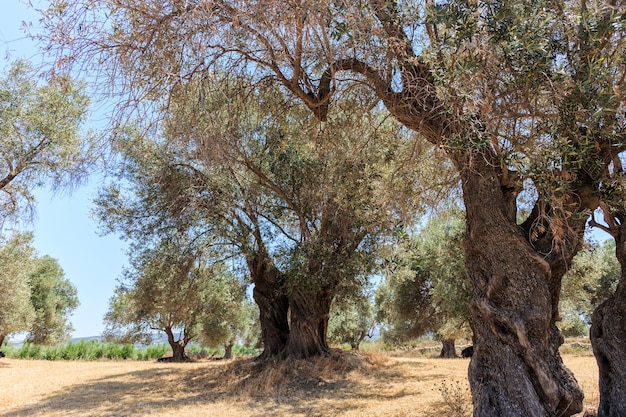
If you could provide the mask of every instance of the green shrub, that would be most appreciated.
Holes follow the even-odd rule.
[[[43,357],[42,351],[44,347],[36,345],[33,345],[29,343],[25,343],[19,348],[17,356],[21,359],[42,359]]]
[[[44,350],[43,359],[48,360],[57,360],[61,359],[61,348],[56,346],[51,346],[46,348],[42,350]]]
[[[135,353],[135,349],[133,345],[131,344],[124,344],[121,349],[121,358],[124,359],[133,359]]]
[[[170,349],[168,344],[159,344],[157,345],[150,345],[143,349],[144,353],[143,354],[143,360],[157,359],[162,357]]]
[[[156,360],[171,350],[170,346],[164,343],[146,346],[140,348],[130,344],[104,343],[95,339],[90,341],[82,340],[57,346],[44,346],[25,343],[19,349],[7,344],[2,345],[2,350],[8,357],[24,359],[67,360],[82,360],[86,361],[103,359],[118,360]],[[199,355],[204,353],[208,356],[223,356],[223,349],[207,347],[197,344],[188,346],[188,353]],[[260,354],[260,349],[245,347],[236,344],[233,349],[233,355],[256,355]]]
[[[261,349],[248,347],[244,346],[236,345],[233,348],[233,355],[235,356],[239,356],[243,355],[248,356],[255,356],[260,354],[261,353]]]
[[[104,352],[103,356],[108,359],[120,359],[122,354],[121,353],[122,349],[121,345],[116,344],[112,343],[107,343],[104,347]]]

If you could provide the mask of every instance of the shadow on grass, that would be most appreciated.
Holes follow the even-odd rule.
[[[155,364],[154,368],[110,375],[87,383],[76,384],[54,392],[37,402],[5,413],[6,417],[77,414],[83,416],[130,416],[148,414],[174,415],[181,407],[205,406],[219,403],[234,404],[245,409],[245,415],[254,416],[277,415],[275,410],[279,407],[284,415],[331,415],[341,414],[357,408],[360,400],[393,401],[406,395],[415,395],[403,390],[388,390],[374,389],[382,381],[397,382],[404,378],[393,362],[381,365],[369,363],[367,358],[357,358],[344,354],[337,354],[330,357],[311,360],[266,362],[262,366],[250,359],[219,362],[210,361],[193,364]],[[329,414],[329,399],[337,400],[332,403],[333,411]]]

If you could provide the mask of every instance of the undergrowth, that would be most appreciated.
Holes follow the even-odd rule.
[[[169,345],[164,343],[140,347],[130,344],[104,343],[98,340],[81,340],[57,346],[45,346],[26,343],[18,347],[8,344],[4,344],[1,349],[9,358],[52,360],[98,360],[102,359],[121,360],[154,360],[162,357],[167,353],[172,351]],[[223,350],[206,347],[191,343],[186,350],[189,355],[196,358],[219,357],[223,355]],[[233,356],[249,356],[259,354],[259,350],[235,345],[233,349]]]
[[[119,360],[123,359],[134,360],[153,360],[161,357],[170,349],[168,345],[164,344],[153,345],[140,348],[130,344],[103,343],[97,340],[91,340],[87,341],[82,340],[75,342],[70,342],[64,345],[54,346],[45,346],[26,343],[18,347],[6,345],[2,347],[4,353],[9,357],[23,359],[62,360],[88,360],[110,359]]]
[[[444,380],[439,386],[438,390],[446,406],[448,413],[446,414],[450,417],[468,417],[472,415],[472,406],[471,395],[467,384],[457,381],[448,382]]]

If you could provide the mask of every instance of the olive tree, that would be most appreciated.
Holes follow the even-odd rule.
[[[36,344],[54,344],[63,342],[67,339],[72,328],[69,322],[69,316],[79,303],[74,285],[65,277],[57,260],[48,256],[38,257],[32,243],[32,233],[13,233],[9,238],[0,238],[0,291],[2,292],[0,312],[0,346],[8,334],[20,332],[27,332],[25,341]]]
[[[9,219],[25,215],[33,210],[33,201],[32,190],[43,185],[50,185],[54,188],[71,185],[84,176],[89,165],[89,138],[80,131],[81,124],[86,120],[89,101],[83,90],[83,85],[64,75],[57,75],[50,78],[47,83],[41,83],[33,67],[27,61],[16,61],[7,70],[0,82],[0,168],[0,224]]]
[[[36,315],[31,300],[31,292],[29,282],[29,275],[33,268],[33,259],[32,236],[28,234],[15,234],[8,238],[0,238],[0,291],[1,295],[0,300],[0,347],[7,336],[13,333],[29,330]]]
[[[429,184],[424,186],[424,202],[407,198],[418,193],[419,175],[427,169],[403,163],[409,158],[424,160],[424,167],[431,167],[432,155],[415,146],[406,131],[377,111],[364,115],[355,115],[349,111],[352,102],[345,100],[346,112],[337,115],[322,129],[304,107],[275,89],[247,91],[232,81],[222,80],[216,74],[202,85],[202,102],[197,102],[189,95],[197,89],[180,89],[172,99],[161,136],[118,138],[116,146],[122,158],[119,177],[124,180],[103,193],[100,218],[112,229],[143,240],[150,233],[182,223],[194,225],[192,230],[214,236],[217,243],[247,266],[254,298],[259,307],[264,346],[263,356],[303,356],[327,354],[329,350],[326,340],[329,310],[337,289],[347,283],[364,283],[375,264],[378,238],[387,235],[403,212],[411,213],[424,204]],[[241,100],[241,91],[245,91],[248,101]],[[230,122],[222,123],[227,114]]]
[[[164,237],[151,247],[145,248],[131,254],[131,268],[126,271],[124,279],[112,300],[110,309],[105,318],[107,326],[106,334],[111,335],[118,333],[120,338],[126,341],[148,340],[153,332],[164,332],[173,351],[172,360],[177,361],[187,360],[185,349],[189,342],[200,337],[205,316],[218,315],[224,319],[221,309],[210,307],[216,300],[226,297],[234,290],[233,286],[215,284],[217,280],[223,280],[224,270],[218,265],[212,265],[203,253],[183,236]]]
[[[68,340],[73,329],[69,320],[69,316],[79,305],[76,287],[65,277],[64,272],[57,260],[48,256],[44,256],[33,259],[33,269],[29,276],[29,284],[31,291],[31,302],[35,312],[35,317],[26,337],[26,341],[33,344],[48,345],[61,344]]]
[[[435,333],[442,342],[441,357],[456,357],[455,339],[470,336],[468,307],[472,289],[464,264],[462,244],[465,229],[462,213],[457,209],[452,209],[429,219],[423,227],[413,236],[405,235],[389,264],[387,270],[386,279],[378,293],[378,316],[388,326],[384,334],[386,338],[397,341],[419,337],[427,333]]]

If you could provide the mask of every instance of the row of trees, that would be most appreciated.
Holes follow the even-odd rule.
[[[423,227],[409,234],[406,230],[398,231],[401,235],[385,259],[381,282],[374,287],[355,288],[354,292],[345,292],[336,297],[330,310],[327,336],[329,343],[347,344],[357,350],[361,342],[379,331],[385,344],[402,345],[425,335],[433,335],[442,342],[441,357],[456,357],[455,339],[471,337],[468,306],[471,295],[470,282],[463,263],[462,241],[465,229],[463,211],[454,209],[430,218]],[[181,242],[169,243],[159,242],[159,248],[139,254],[111,301],[111,308],[105,319],[108,325],[104,338],[125,343],[140,342],[148,344],[157,330],[165,333],[174,353],[173,360],[185,360],[184,348],[192,339],[210,346],[224,345],[227,358],[235,341],[251,347],[259,341],[258,309],[244,298],[245,283],[237,280],[222,262],[211,268],[198,266],[207,260],[198,254],[184,258],[180,251]],[[600,245],[587,245],[573,260],[570,270],[565,274],[559,308],[561,318],[558,326],[566,337],[587,336],[593,311],[614,293],[620,274],[620,268],[614,256],[615,244],[610,240]]]

